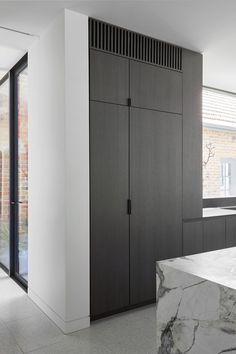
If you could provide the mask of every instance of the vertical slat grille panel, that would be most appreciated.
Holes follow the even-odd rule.
[[[176,70],[181,71],[182,69],[182,49],[174,45],[167,43],[118,27],[93,19],[89,19],[89,30],[90,48],[106,51],[111,53],[150,63]]]

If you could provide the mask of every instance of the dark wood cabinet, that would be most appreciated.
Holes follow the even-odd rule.
[[[131,60],[130,63],[130,96],[132,100],[132,106],[176,113],[182,113],[182,76],[181,72],[161,68],[159,67],[144,63]]]
[[[202,55],[188,50],[183,50],[183,133],[183,218],[187,219],[202,218]]]
[[[188,254],[212,248],[214,235],[208,223],[203,223],[208,239],[203,245],[201,223],[184,224],[184,238],[182,232],[183,209],[186,218],[199,218],[202,198],[201,191],[201,126],[199,113],[201,109],[200,95],[201,91],[201,56],[196,56],[191,52],[183,51],[183,71],[182,68],[182,49],[147,38],[123,29],[93,24],[92,29],[90,52],[90,133],[91,251],[91,315],[92,319],[114,312],[123,310],[131,306],[154,301],[156,296],[156,261],[181,256],[183,251]],[[217,248],[221,246],[220,228],[216,227]],[[95,36],[96,31],[103,35]],[[158,63],[163,66],[152,65]]]
[[[211,217],[213,218],[205,219],[204,218],[203,223],[204,245],[204,251],[211,251],[224,248],[226,247],[226,243],[225,224],[225,217]]]
[[[113,103],[127,105],[127,101],[129,97],[129,60],[121,57],[106,53],[101,52],[94,50],[90,50],[90,100],[94,100]]]
[[[128,190],[129,183],[128,178],[128,108],[123,106],[94,102],[90,102],[90,125],[91,179],[91,310],[92,316],[104,314],[124,307],[129,305],[129,218],[127,214],[127,200],[129,195]]]
[[[183,225],[183,254],[184,256],[194,254],[200,253],[204,251],[203,244],[203,225],[202,220],[198,220],[196,221],[192,221],[184,222]]]
[[[226,247],[236,247],[236,215],[232,215],[230,216],[226,216]]]
[[[182,118],[177,115],[136,108],[131,108],[130,115],[130,182],[132,205],[132,212],[130,220],[130,272],[131,294],[131,303],[135,304],[151,300],[155,298],[156,279],[155,274],[155,261],[180,256],[182,251],[182,211],[181,207],[182,183]]]

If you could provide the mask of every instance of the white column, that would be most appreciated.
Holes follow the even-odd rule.
[[[88,63],[88,16],[66,10],[52,24],[32,47],[29,52],[29,285],[29,295],[48,316],[66,333],[89,326],[89,126]]]

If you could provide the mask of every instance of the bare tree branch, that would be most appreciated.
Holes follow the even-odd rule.
[[[213,144],[211,143],[206,144],[205,146],[208,151],[207,157],[205,161],[203,161],[203,167],[206,167],[207,163],[208,165],[209,160],[215,156],[215,148]]]

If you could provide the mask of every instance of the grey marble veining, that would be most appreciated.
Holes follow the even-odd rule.
[[[219,284],[236,289],[236,247],[233,247],[210,252],[209,252],[188,256],[167,260],[159,262],[159,264],[168,265],[176,269],[204,278],[204,279],[219,283]]]
[[[235,247],[230,249],[217,251],[165,261],[157,262],[157,354],[207,354],[236,353],[236,249]],[[232,282],[232,286],[230,286],[230,278]]]

